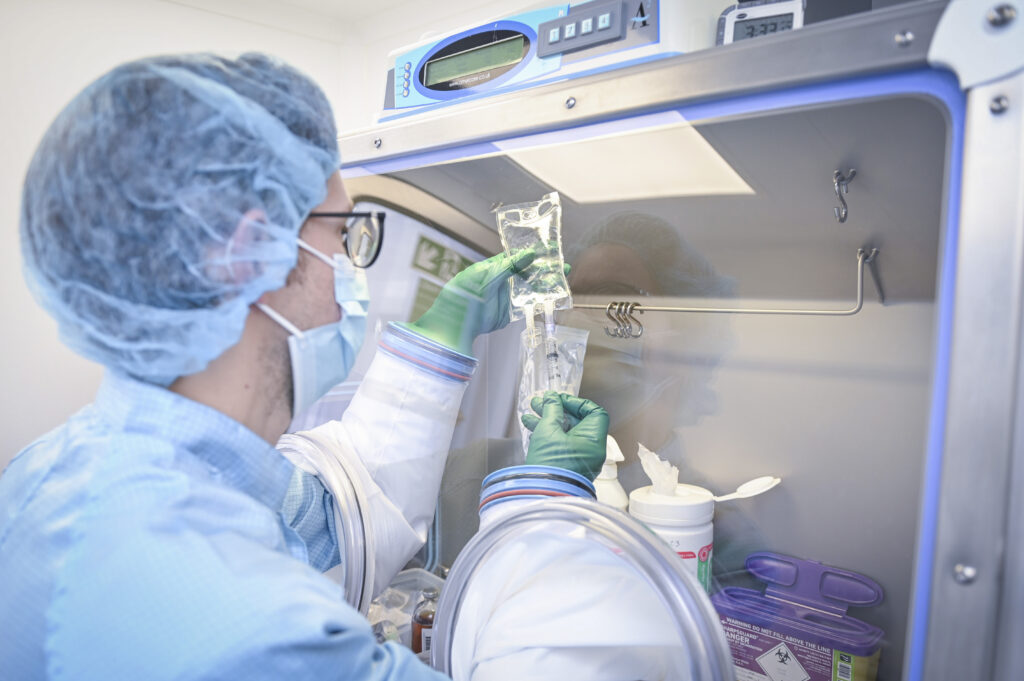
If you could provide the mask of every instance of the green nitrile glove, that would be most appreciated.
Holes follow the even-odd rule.
[[[530,465],[543,465],[560,467],[585,476],[593,482],[605,462],[609,421],[609,415],[604,409],[592,401],[548,390],[542,397],[534,397],[530,405],[541,417],[526,413],[522,417],[522,423],[533,433],[525,462]],[[564,428],[567,420],[569,430]]]
[[[451,279],[443,288],[429,309],[416,321],[407,325],[412,330],[466,355],[470,354],[473,342],[477,336],[502,328],[508,324],[510,317],[509,277],[530,265],[537,256],[533,250],[525,249],[512,256],[503,253],[471,265]]]

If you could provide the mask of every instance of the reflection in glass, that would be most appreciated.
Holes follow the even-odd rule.
[[[611,434],[617,439],[627,460],[620,467],[620,475],[627,490],[647,484],[637,460],[637,443],[659,452],[672,438],[674,428],[692,424],[715,410],[715,396],[711,386],[712,370],[729,344],[728,320],[719,315],[667,313],[649,313],[640,318],[646,330],[641,338],[624,340],[606,335],[604,314],[576,309],[564,319],[564,324],[590,330],[586,367],[579,393],[607,408],[611,419]],[[689,245],[673,225],[658,217],[639,212],[620,213],[577,235],[567,246],[572,290],[575,296],[600,296],[600,303],[618,299],[642,302],[649,297],[689,298],[723,298],[732,295],[733,281],[717,273],[709,261]]]

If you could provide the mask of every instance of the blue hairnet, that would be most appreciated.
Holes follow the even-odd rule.
[[[162,385],[200,370],[240,339],[250,304],[265,292],[282,287],[297,260],[297,233],[307,214],[326,197],[326,181],[340,166],[332,111],[322,91],[307,76],[265,55],[247,54],[234,61],[210,55],[167,56],[140,60],[117,67],[76,96],[48,129],[29,167],[23,191],[21,234],[26,279],[36,299],[57,319],[63,341],[84,356],[141,379]]]

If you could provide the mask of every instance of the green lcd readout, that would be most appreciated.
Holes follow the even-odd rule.
[[[430,61],[425,65],[424,84],[429,87],[439,83],[448,82],[458,78],[490,69],[517,63],[523,57],[524,36],[519,35]]]

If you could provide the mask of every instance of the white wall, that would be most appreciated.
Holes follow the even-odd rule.
[[[58,341],[56,325],[31,298],[22,276],[18,229],[21,182],[36,145],[54,116],[81,88],[116,64],[141,56],[179,51],[215,51],[231,54],[255,49],[276,54],[312,76],[322,85],[332,101],[342,100],[342,81],[336,65],[346,60],[347,52],[340,43],[156,0],[55,0],[15,2],[0,0],[0,44],[3,50],[0,90],[3,94],[0,182],[0,275],[3,294],[0,304],[5,331],[0,363],[3,390],[0,405],[0,469],[21,448],[93,399],[102,369],[65,349]]]
[[[392,49],[412,43],[429,31],[444,31],[512,13],[529,3],[504,0],[460,0],[450,3],[418,3],[406,0],[352,21],[344,20],[346,11],[363,11],[351,0],[340,0],[332,17],[302,9],[301,4],[265,0],[0,0],[0,90],[3,94],[0,181],[0,269],[0,315],[5,321],[6,336],[0,356],[0,470],[17,451],[91,401],[102,374],[101,368],[73,354],[58,342],[56,324],[36,305],[22,278],[18,225],[21,186],[30,158],[45,129],[63,106],[88,83],[119,63],[147,55],[188,51],[213,51],[229,55],[252,50],[275,54],[307,73],[325,89],[334,109],[340,133],[370,125],[382,101],[387,55]]]

